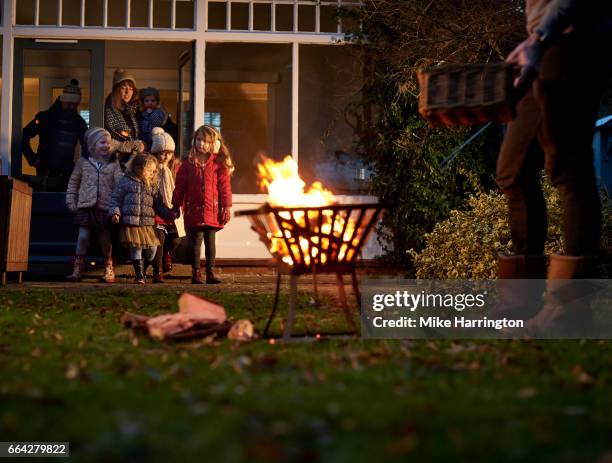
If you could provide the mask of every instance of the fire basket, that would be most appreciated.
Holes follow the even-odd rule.
[[[247,216],[252,224],[252,228],[274,257],[277,263],[277,281],[274,305],[263,333],[265,337],[277,310],[282,274],[288,274],[290,278],[289,311],[283,334],[284,338],[290,338],[297,304],[297,279],[300,275],[312,274],[316,301],[317,293],[316,275],[320,273],[336,274],[338,291],[344,313],[351,328],[356,332],[356,326],[349,309],[344,288],[343,276],[347,274],[352,276],[352,285],[358,305],[360,307],[360,295],[355,269],[356,259],[383,210],[383,206],[379,204],[338,204],[315,207],[286,207],[266,204],[258,209],[235,212],[235,216]]]

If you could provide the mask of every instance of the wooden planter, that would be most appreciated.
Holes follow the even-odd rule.
[[[25,182],[6,176],[0,176],[0,280],[2,285],[6,284],[6,273],[11,272],[18,272],[18,281],[22,282],[22,272],[27,271],[28,267],[30,226],[32,201],[32,189]]]
[[[506,122],[512,119],[514,110],[516,95],[513,87],[514,69],[511,65],[503,62],[499,63],[455,65],[441,66],[428,69],[422,69],[417,72],[420,86],[419,113],[433,126],[443,125],[447,126],[480,124],[488,122]]]

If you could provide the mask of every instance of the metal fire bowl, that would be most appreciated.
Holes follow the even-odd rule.
[[[278,263],[286,272],[295,275],[311,273],[349,273],[354,269],[355,261],[384,208],[382,204],[339,204],[317,207],[283,207],[266,204],[257,209],[234,212],[236,217],[247,216],[254,230]],[[292,262],[288,263],[282,260],[284,256],[289,256]]]

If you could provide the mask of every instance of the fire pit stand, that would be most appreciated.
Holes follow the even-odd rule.
[[[384,208],[382,204],[346,204],[315,207],[283,207],[266,204],[256,210],[237,211],[234,216],[248,216],[252,226],[277,262],[277,278],[274,304],[263,333],[265,338],[278,307],[281,279],[283,274],[290,276],[289,309],[283,333],[283,338],[290,338],[297,308],[297,281],[299,276],[309,274],[313,275],[313,284],[316,302],[318,299],[317,274],[336,274],[339,298],[347,321],[355,333],[357,328],[349,308],[344,287],[344,274],[351,275],[352,286],[359,308],[360,306],[360,293],[355,268],[356,259]]]

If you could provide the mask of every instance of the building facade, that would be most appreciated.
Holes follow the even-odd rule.
[[[1,13],[2,89],[0,120],[0,155],[2,174],[25,179],[40,189],[40,180],[22,156],[21,129],[37,112],[48,108],[72,77],[79,80],[83,95],[80,112],[91,126],[103,126],[103,101],[110,92],[114,69],[123,68],[136,77],[138,87],[158,87],[162,103],[178,126],[178,154],[183,156],[188,152],[194,127],[207,123],[220,128],[232,151],[238,168],[233,178],[234,210],[256,208],[266,200],[256,183],[255,167],[261,153],[278,160],[291,153],[306,181],[320,180],[343,201],[369,202],[375,199],[365,195],[365,170],[353,153],[354,125],[350,108],[358,105],[363,77],[363,61],[345,41],[345,31],[354,26],[337,19],[337,7],[358,8],[358,2],[298,0],[3,0]],[[265,258],[270,257],[244,218],[234,218],[218,239],[218,258]],[[57,194],[40,192],[39,208],[44,212],[63,199]],[[374,240],[365,257],[378,253]]]

